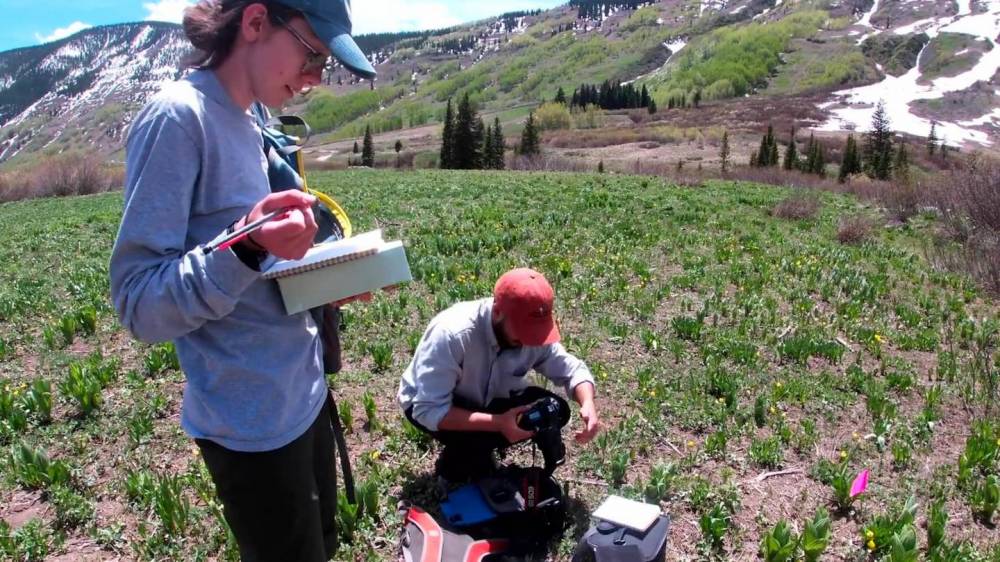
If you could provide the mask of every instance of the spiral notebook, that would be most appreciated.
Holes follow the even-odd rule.
[[[349,238],[318,244],[309,249],[304,257],[298,260],[279,260],[261,274],[266,279],[276,279],[306,272],[371,255],[377,253],[379,247],[386,244],[382,237],[381,229],[375,229]]]
[[[280,260],[262,273],[263,278],[277,280],[287,314],[294,314],[322,305],[410,281],[412,278],[402,242],[398,241],[385,242],[379,229],[345,239],[316,245],[301,260]]]

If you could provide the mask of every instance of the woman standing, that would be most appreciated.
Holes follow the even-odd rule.
[[[321,346],[311,314],[286,315],[275,282],[260,279],[259,270],[272,257],[298,259],[311,247],[317,227],[312,212],[313,197],[291,186],[269,186],[261,133],[249,109],[254,102],[277,108],[302,89],[318,84],[330,54],[354,73],[371,79],[375,71],[351,38],[350,0],[203,0],[185,12],[184,31],[197,50],[191,74],[161,90],[135,118],[127,140],[125,210],[111,260],[112,298],[122,323],[139,339],[148,342],[174,341],[186,381],[180,424],[199,446],[214,481],[243,560],[328,560],[335,549],[336,479]],[[206,246],[245,224],[280,208],[288,211],[283,218],[273,220],[230,249],[205,253]],[[272,193],[272,187],[290,189]]]

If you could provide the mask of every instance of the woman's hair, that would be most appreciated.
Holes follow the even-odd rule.
[[[267,8],[269,20],[274,24],[278,24],[278,17],[286,21],[303,14],[297,10],[288,7],[273,0],[201,0],[197,4],[186,9],[183,18],[183,27],[185,34],[196,50],[184,60],[184,67],[207,68],[216,68],[228,57],[237,38],[245,8],[256,3],[262,4]]]

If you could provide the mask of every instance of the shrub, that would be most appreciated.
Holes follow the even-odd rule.
[[[573,122],[573,127],[577,129],[599,129],[604,127],[606,121],[604,112],[595,104],[589,104],[584,108],[574,106],[571,110],[571,115]],[[1,194],[3,189],[0,189]]]
[[[124,182],[124,172],[122,166],[111,166],[104,164],[98,155],[82,153],[67,153],[54,156],[39,156],[38,160],[15,171],[0,174],[0,202],[43,197],[84,195],[97,193],[120,187]]]
[[[572,121],[571,115],[569,110],[564,103],[547,102],[538,107],[535,111],[535,122],[537,127],[541,130],[554,130],[567,129],[571,127]]]
[[[801,220],[814,218],[818,212],[820,204],[818,198],[812,195],[800,194],[793,194],[776,205],[771,212],[772,216],[789,219]]]
[[[860,244],[870,238],[873,228],[872,221],[861,215],[851,215],[853,216],[842,217],[838,225],[837,238],[840,243],[853,245]]]

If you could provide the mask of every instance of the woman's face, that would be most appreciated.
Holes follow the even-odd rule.
[[[270,29],[261,36],[261,40],[254,44],[250,54],[251,84],[256,99],[271,107],[281,107],[299,91],[320,84],[322,74],[322,66],[303,70],[305,63],[314,58],[316,53],[324,57],[329,56],[329,50],[315,34],[304,18],[296,17],[279,24],[268,21],[264,24]]]

